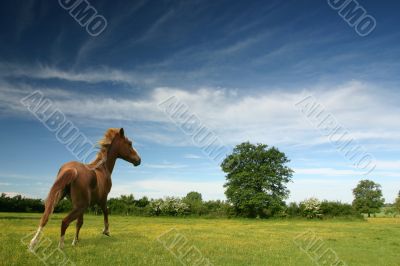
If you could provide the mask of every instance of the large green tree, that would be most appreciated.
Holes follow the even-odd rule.
[[[380,185],[370,180],[362,180],[358,183],[357,187],[353,189],[354,200],[353,201],[353,207],[361,213],[367,213],[369,218],[372,213],[379,212],[380,208],[384,205],[384,199],[382,195],[382,191]]]
[[[293,172],[287,165],[289,161],[285,154],[274,147],[269,148],[266,144],[253,144],[245,142],[236,146],[231,154],[226,157],[221,165],[222,170],[226,173],[227,182],[224,186],[226,189],[225,193],[228,199],[233,205],[237,215],[252,217],[260,216],[261,217],[272,215],[284,205],[283,200],[288,197],[289,192],[286,185],[291,180]]]

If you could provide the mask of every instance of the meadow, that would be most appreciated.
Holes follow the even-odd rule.
[[[41,247],[34,254],[29,252],[26,245],[36,228],[41,214],[19,213],[0,213],[0,249],[1,265],[45,265],[41,259],[49,265],[65,260],[62,256],[77,265],[193,265],[197,259],[198,265],[268,265],[322,265],[326,257],[338,256],[337,265],[400,265],[400,218],[372,218],[365,220],[356,220],[332,219],[328,220],[280,219],[261,220],[257,219],[207,219],[195,218],[110,216],[110,238],[101,234],[103,225],[102,216],[86,215],[78,246],[71,246],[75,228],[73,223],[67,231],[64,254],[58,252],[57,247],[60,225],[63,214],[54,214],[46,227]],[[313,237],[318,241],[312,246],[308,245]]]

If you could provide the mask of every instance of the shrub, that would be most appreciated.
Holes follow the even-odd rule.
[[[303,216],[304,216],[311,219],[319,217],[321,217],[321,212],[320,207],[321,203],[318,199],[314,198],[309,198],[300,203],[301,209]]]
[[[162,214],[175,216],[187,214],[189,213],[189,206],[180,199],[175,197],[166,197],[164,201],[161,203],[160,208]]]
[[[351,216],[356,214],[351,204],[342,203],[338,201],[328,201],[324,200],[320,205],[320,212],[325,216],[333,217],[342,216]]]
[[[292,217],[301,216],[302,214],[300,207],[297,203],[293,202],[291,202],[287,207],[285,212],[287,216]]]

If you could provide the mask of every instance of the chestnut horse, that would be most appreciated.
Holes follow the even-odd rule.
[[[132,147],[132,143],[129,139],[125,137],[123,128],[111,128],[106,131],[103,139],[99,140],[100,149],[94,161],[88,164],[84,164],[75,161],[64,164],[59,171],[55,182],[49,192],[45,205],[45,210],[40,222],[38,230],[30,243],[30,249],[33,250],[44,227],[47,223],[50,215],[59,201],[66,196],[72,201],[73,210],[62,220],[61,227],[61,235],[59,247],[63,249],[65,231],[71,222],[77,219],[75,237],[72,244],[76,245],[78,241],[79,233],[81,227],[83,223],[83,216],[86,209],[90,206],[96,204],[102,209],[104,216],[104,227],[103,234],[109,236],[108,211],[106,206],[108,194],[112,186],[111,175],[117,158],[120,158],[137,166],[141,163],[141,159],[136,150]]]

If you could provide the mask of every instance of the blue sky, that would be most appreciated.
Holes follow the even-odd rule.
[[[97,141],[108,127],[123,127],[142,157],[142,166],[135,168],[120,160],[113,174],[112,196],[131,193],[138,197],[182,196],[193,190],[201,192],[205,199],[224,199],[224,176],[217,161],[211,159],[157,107],[160,102],[171,96],[178,97],[229,149],[242,141],[259,142],[277,147],[291,158],[290,165],[296,172],[289,186],[291,193],[289,200],[298,201],[311,197],[352,202],[351,190],[363,177],[381,183],[386,201],[392,202],[400,189],[398,152],[400,147],[399,100],[400,40],[398,11],[400,7],[398,1],[358,1],[377,22],[375,30],[366,37],[361,37],[324,0],[289,1],[89,1],[108,22],[105,32],[96,37],[91,36],[55,1],[2,1],[0,11],[0,137],[3,151],[0,155],[0,192],[45,198],[60,166],[65,162],[77,159],[19,101],[34,90],[39,90],[93,142]],[[367,152],[376,158],[376,169],[367,176],[353,165],[294,105],[308,95],[312,96],[350,132],[353,139]]]

